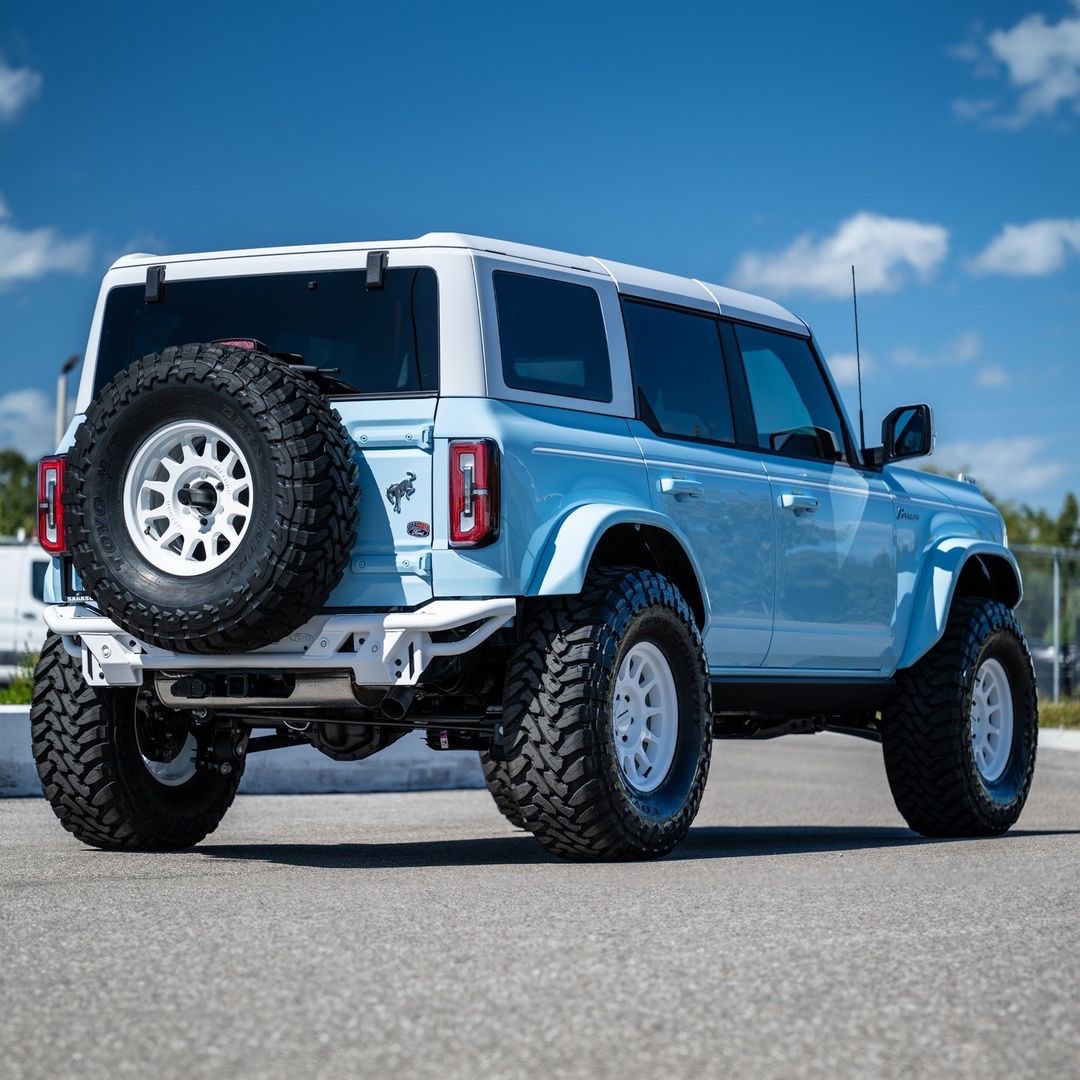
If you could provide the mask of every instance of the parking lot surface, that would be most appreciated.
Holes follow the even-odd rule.
[[[705,803],[689,839],[671,858],[652,864],[576,865],[558,862],[502,821],[485,791],[241,798],[216,834],[193,852],[176,855],[106,854],[85,849],[62,831],[43,800],[0,800],[0,1075],[7,1077],[578,1077],[827,1076],[831,1077],[1078,1076],[1080,1064],[1080,753],[1044,751],[1026,812],[1014,832],[992,841],[926,842],[911,834],[893,809],[876,745],[817,735],[761,744],[718,743]]]

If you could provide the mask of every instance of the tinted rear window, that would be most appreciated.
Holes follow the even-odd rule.
[[[612,397],[610,366],[604,323],[599,297],[595,290],[586,286],[545,278],[498,271],[493,273],[504,381],[507,387],[548,394],[608,402]]]
[[[431,268],[388,269],[382,290],[366,290],[364,271],[340,271],[207,279],[171,282],[166,278],[162,303],[146,304],[144,284],[114,288],[107,297],[95,384],[98,389],[135,360],[171,345],[251,338],[266,344],[270,352],[300,354],[305,364],[340,369],[334,377],[343,383],[342,393],[383,394],[430,392],[438,391],[438,314],[436,274]]]

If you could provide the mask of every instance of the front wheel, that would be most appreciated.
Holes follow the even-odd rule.
[[[523,639],[508,663],[503,715],[511,790],[525,827],[551,852],[572,860],[602,860],[660,857],[685,837],[700,805],[711,757],[711,717],[708,679],[702,639],[685,599],[670,581],[653,571],[626,568],[605,570],[591,577],[582,595],[549,600],[532,612]]]
[[[30,715],[33,752],[44,793],[62,825],[84,843],[102,849],[177,850],[193,846],[214,830],[233,800],[242,769],[225,776],[198,768],[199,743],[186,725],[150,709],[137,690],[89,686],[85,683],[80,663],[67,652],[60,638],[50,633],[37,664]]]
[[[1017,821],[1030,789],[1037,749],[1038,711],[1033,667],[1024,635],[1012,611],[1003,604],[984,599],[962,598],[955,600],[944,637],[920,662],[900,674],[897,692],[883,714],[882,736],[886,771],[896,805],[912,829],[927,836],[986,836],[1002,833]]]

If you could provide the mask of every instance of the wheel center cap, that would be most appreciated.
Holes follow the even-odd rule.
[[[190,506],[201,514],[206,515],[211,513],[216,509],[218,502],[218,495],[214,486],[208,481],[199,481],[184,485],[177,494],[177,500],[181,505]]]

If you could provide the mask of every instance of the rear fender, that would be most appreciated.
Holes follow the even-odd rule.
[[[702,600],[704,619],[708,623],[710,608],[704,575],[686,536],[668,517],[647,508],[597,503],[574,508],[551,530],[536,562],[527,592],[529,596],[572,595],[581,591],[588,568],[599,543],[606,533],[614,527],[622,525],[650,526],[666,532],[678,543],[691,565]]]
[[[980,574],[991,590],[1013,609],[1018,605],[1022,597],[1021,575],[1015,558],[1009,550],[1001,545],[975,539],[951,538],[939,542],[927,552],[914,594],[914,606],[907,641],[897,666],[903,668],[911,666],[930,650],[943,636],[957,587],[966,566],[974,560],[980,561],[985,572]]]

